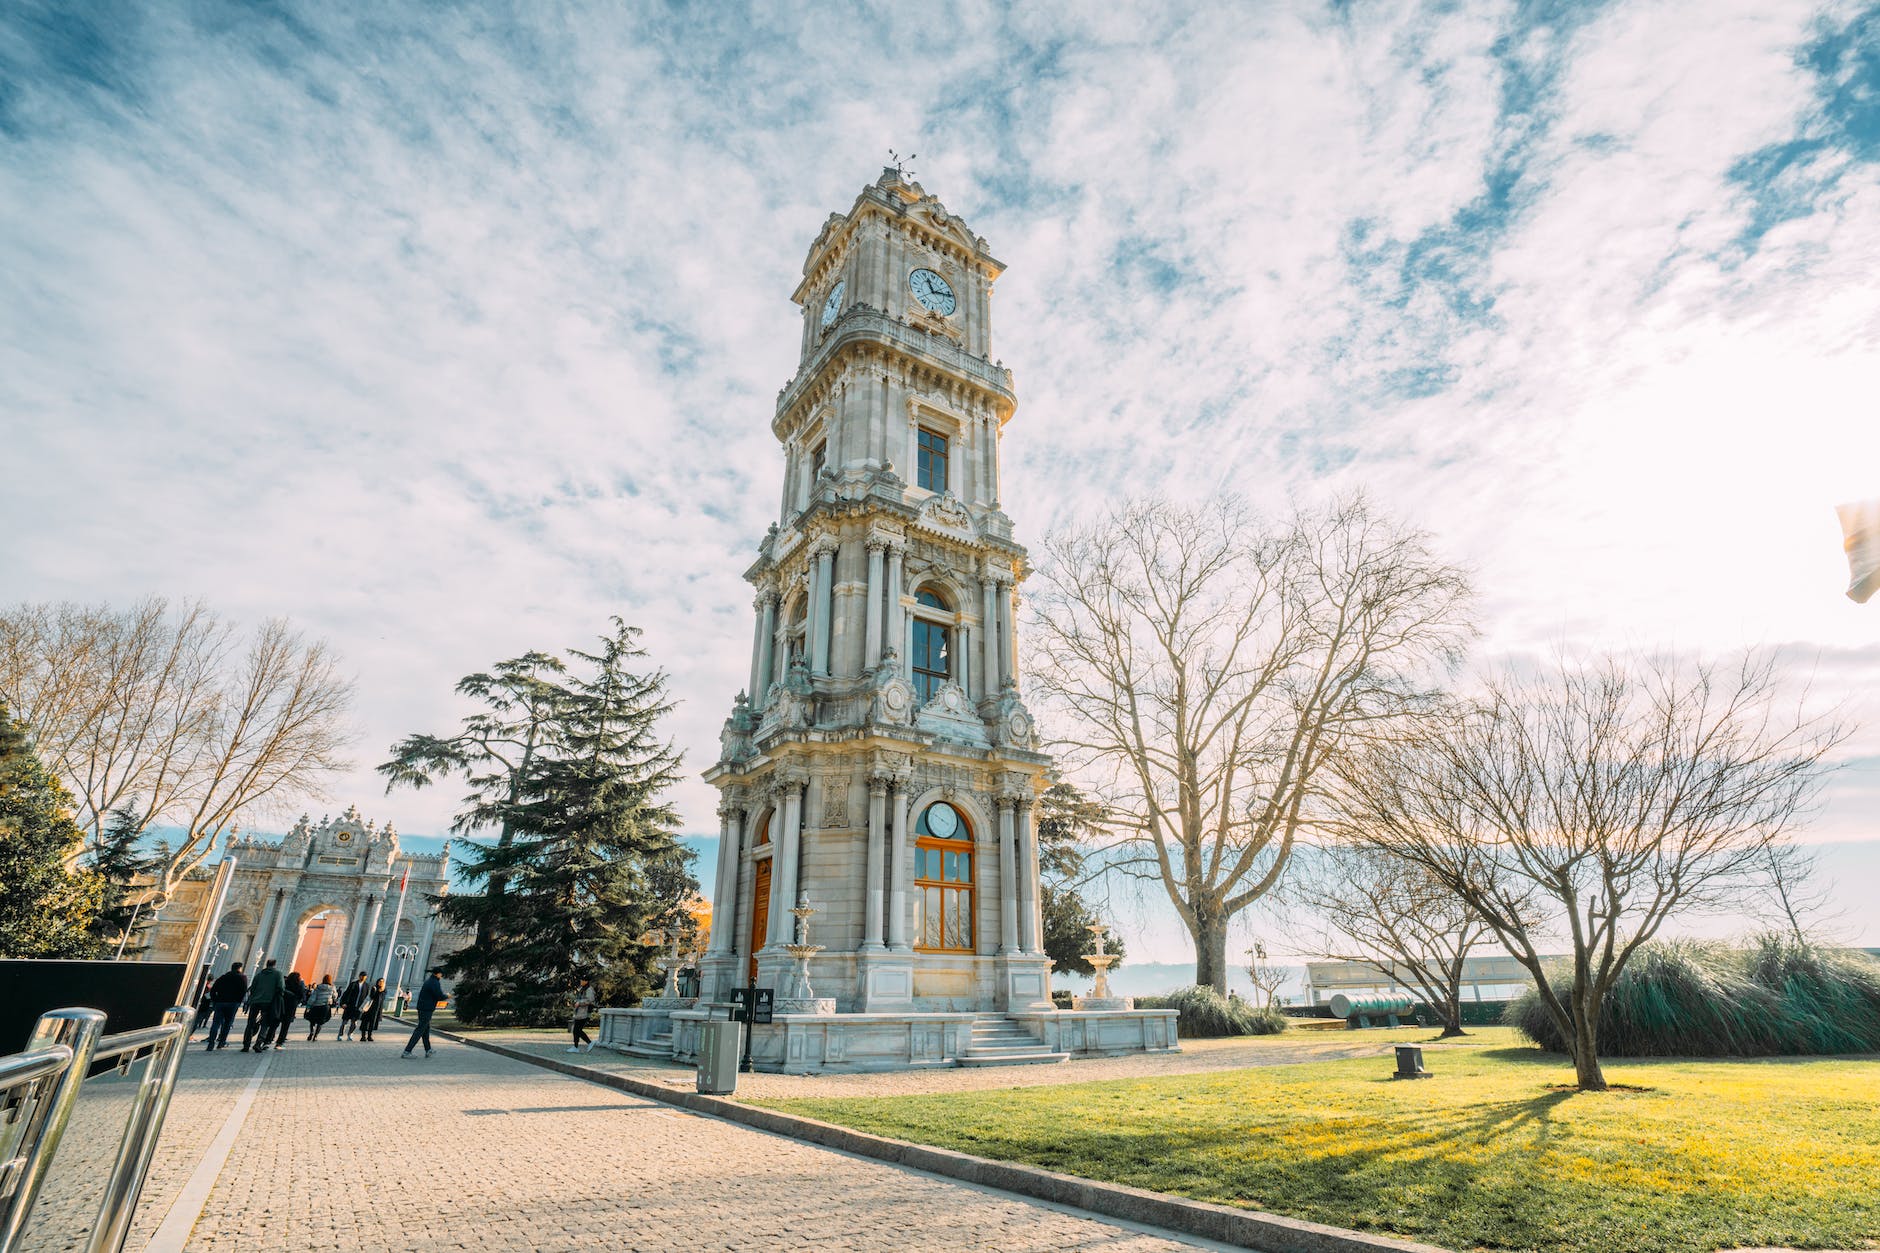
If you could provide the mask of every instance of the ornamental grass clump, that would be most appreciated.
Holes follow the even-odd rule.
[[[1602,1055],[1742,1057],[1815,1055],[1880,1051],[1880,963],[1862,953],[1828,949],[1780,935],[1764,935],[1741,947],[1687,940],[1653,943],[1642,948],[1620,975],[1605,998],[1598,1033],[1598,1049]],[[1544,1049],[1565,1052],[1567,1046],[1533,990],[1509,1005],[1503,1020]],[[1569,972],[1555,982],[1564,997],[1573,980]]]
[[[1289,1021],[1273,1009],[1259,1009],[1244,1001],[1224,997],[1211,987],[1198,985],[1178,989],[1162,997],[1137,999],[1136,1007],[1174,1009],[1178,1011],[1178,1034],[1185,1038],[1208,1038],[1232,1036],[1277,1034],[1287,1029]]]

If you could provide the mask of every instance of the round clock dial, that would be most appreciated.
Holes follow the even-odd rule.
[[[341,843],[349,843],[353,835],[349,832],[343,831],[338,833],[337,840]]]
[[[839,281],[831,290],[824,304],[821,315],[821,325],[826,327],[833,323],[842,307],[842,303],[846,288],[846,280]]]
[[[937,802],[927,810],[927,824],[930,831],[936,836],[942,838],[950,838],[958,830],[959,824],[958,816],[951,806],[943,802]]]
[[[925,308],[942,316],[950,316],[958,306],[954,292],[943,277],[931,269],[921,268],[913,271],[910,276],[910,287],[917,301]]]

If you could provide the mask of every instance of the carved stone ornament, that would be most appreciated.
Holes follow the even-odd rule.
[[[955,536],[970,541],[977,538],[970,512],[949,490],[931,497],[922,503],[917,524],[923,528]]]
[[[848,782],[846,778],[840,779],[831,778],[823,780],[822,793],[823,800],[822,827],[832,829],[846,828],[849,824],[847,812]]]
[[[869,718],[872,723],[900,726],[907,723],[913,713],[914,695],[912,687],[901,674],[896,650],[890,647],[871,673],[871,683],[874,689],[870,703]]]
[[[985,725],[964,691],[956,682],[948,682],[940,687],[931,699],[920,707],[916,722],[921,729],[933,732],[940,738],[977,747],[989,747]]]

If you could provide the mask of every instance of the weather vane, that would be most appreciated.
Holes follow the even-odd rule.
[[[917,158],[917,154],[911,154],[904,160],[895,150],[890,149],[891,167],[903,180],[912,181],[915,173],[906,166]]]

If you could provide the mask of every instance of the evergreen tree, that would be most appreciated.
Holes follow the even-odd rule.
[[[130,957],[148,947],[140,937],[155,917],[138,883],[169,860],[169,847],[160,843],[153,852],[143,847],[143,821],[134,804],[112,810],[89,857],[90,867],[99,879],[100,905],[91,927],[92,934],[114,954],[123,941],[123,956]]]
[[[538,1023],[558,1019],[578,978],[592,978],[606,1000],[629,1000],[650,990],[658,955],[643,937],[663,924],[699,886],[689,867],[692,856],[676,839],[677,815],[661,797],[675,779],[680,757],[658,735],[659,720],[670,710],[664,673],[638,674],[630,667],[645,654],[633,645],[638,632],[618,620],[597,653],[571,652],[589,671],[573,675],[560,661],[537,654],[498,667],[498,680],[473,675],[458,688],[489,700],[495,713],[466,720],[465,733],[449,741],[415,735],[394,748],[395,759],[380,768],[396,781],[427,782],[439,773],[465,772],[473,787],[453,828],[464,833],[497,828],[495,844],[474,845],[463,872],[484,891],[451,895],[442,903],[445,918],[477,928],[477,940],[449,961],[459,1016],[480,1023]]]
[[[1103,821],[1103,806],[1086,798],[1073,784],[1058,782],[1048,789],[1037,806],[1036,825],[1041,885],[1041,915],[1045,951],[1058,971],[1089,976],[1095,973],[1083,955],[1092,950],[1095,937],[1087,928],[1100,920],[1083,899],[1078,889],[1085,871],[1085,849]],[[1122,956],[1125,947],[1119,935],[1106,936],[1106,949]]]
[[[85,835],[74,819],[72,797],[33,752],[25,726],[13,718],[4,703],[0,701],[0,886],[0,956],[76,958],[103,956],[103,946],[90,931],[102,898],[100,877],[89,870],[68,868],[83,844]]]

